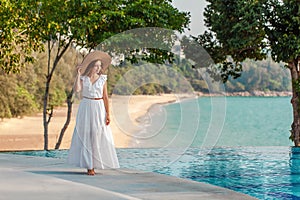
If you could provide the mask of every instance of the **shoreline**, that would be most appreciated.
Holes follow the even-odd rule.
[[[133,133],[136,133],[138,125],[142,123],[142,119],[146,116],[153,106],[158,105],[165,105],[182,101],[189,99],[191,96],[184,94],[163,94],[159,95],[141,95],[123,96],[124,98],[119,99],[122,107],[124,107],[126,113],[120,111],[120,113],[113,113],[111,108],[111,122],[110,126],[112,130],[115,146],[117,148],[131,148],[134,137]],[[13,151],[36,150],[43,150],[43,144],[44,137],[43,132],[42,113],[31,116],[25,116],[22,118],[18,118],[4,119],[0,121],[0,151]],[[53,150],[56,143],[61,129],[66,119],[67,107],[59,107],[54,109],[53,119],[49,125],[49,149]],[[65,133],[60,149],[68,149],[70,146],[74,129],[78,104],[73,104],[73,110],[70,124]],[[265,93],[257,92],[256,96],[268,97],[272,96],[276,97],[285,96],[289,96],[292,92],[287,92],[273,93]],[[224,96],[220,94],[210,94],[196,93],[192,98],[197,98],[213,96]],[[241,93],[233,93],[227,96],[254,96],[247,92]],[[115,116],[123,116],[128,113],[128,117],[127,121]],[[112,97],[110,97],[110,107],[112,107],[112,101],[114,102]]]
[[[256,90],[258,91],[254,91],[248,92],[249,91],[243,92],[230,92],[214,93],[210,93],[196,92],[196,94],[200,97],[225,96],[236,96],[253,97],[290,97],[292,96],[292,92],[290,91],[260,91]]]
[[[0,121],[0,151],[20,151],[39,150],[43,150],[44,138],[43,131],[42,114],[40,113],[31,116],[26,116],[19,118],[4,119]],[[128,105],[128,109],[127,107],[129,117],[135,126],[137,125],[137,119],[147,113],[151,106],[155,104],[163,104],[176,102],[177,98],[174,94],[163,94],[161,95],[135,95],[129,96]],[[61,129],[66,119],[67,107],[59,107],[54,109],[53,117],[51,122],[49,125],[49,150],[53,150],[57,141]],[[132,128],[132,133],[128,134],[122,128],[116,121],[114,114],[111,108],[111,122],[110,126],[112,130],[115,146],[117,148],[130,148],[129,144],[130,144],[132,138],[131,134],[135,132]],[[77,109],[78,109],[78,104],[73,104],[73,107],[71,121],[65,133],[60,149],[68,149],[70,146],[75,125]],[[112,98],[110,98],[110,108],[112,105]]]
[[[131,142],[135,139],[135,134],[139,131],[141,122],[140,119],[141,119],[148,114],[152,106],[160,104],[163,105],[176,102],[178,98],[173,94],[164,94],[160,95],[143,95],[121,96],[115,96],[111,99],[113,103],[109,104],[118,109],[111,109],[112,118],[112,122],[111,126],[114,137],[116,148],[129,148],[133,147]],[[118,143],[121,139],[124,142]]]

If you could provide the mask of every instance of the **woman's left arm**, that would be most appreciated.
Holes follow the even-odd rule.
[[[103,87],[103,98],[106,114],[106,125],[109,125],[110,121],[109,102],[107,88],[107,83],[105,83]]]

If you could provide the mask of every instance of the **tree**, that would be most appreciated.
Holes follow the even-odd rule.
[[[230,76],[237,77],[241,75],[241,62],[248,58],[258,60],[265,59],[269,53],[276,62],[282,62],[286,63],[286,67],[290,70],[293,96],[291,101],[293,109],[293,120],[290,139],[294,141],[295,146],[300,146],[300,51],[300,0],[207,0],[209,3],[204,12],[205,19],[205,23],[208,29],[205,33],[194,38],[197,42],[205,48],[218,65],[211,68],[210,71],[213,74],[221,74],[222,81],[226,82]]]
[[[31,31],[31,26],[35,23],[36,19],[35,15],[37,11],[36,2],[31,0],[21,1],[1,0],[0,7],[0,68],[7,73],[13,72],[14,73],[19,72],[26,64],[34,61],[34,56],[31,54],[35,51],[42,50],[42,46],[39,42],[34,36]]]
[[[171,0],[159,0],[155,1],[149,0],[141,0],[137,1],[129,0],[102,1],[92,0],[93,1],[79,0],[68,1],[60,0],[41,0],[36,5],[38,8],[35,17],[37,17],[36,23],[32,24],[31,29],[31,33],[40,41],[46,44],[48,55],[48,67],[46,75],[44,98],[43,118],[44,130],[44,149],[48,151],[48,126],[52,117],[53,107],[49,106],[49,95],[50,85],[52,78],[60,60],[68,48],[78,46],[82,48],[93,49],[106,39],[114,35],[130,29],[142,27],[160,27],[177,30],[181,32],[188,26],[189,20],[189,14],[185,12],[180,12],[171,5]],[[68,114],[66,122],[60,134],[60,136],[55,148],[59,148],[64,132],[70,121],[72,104],[73,89],[67,92]],[[159,54],[163,59],[168,59],[168,53],[152,50],[151,55]]]

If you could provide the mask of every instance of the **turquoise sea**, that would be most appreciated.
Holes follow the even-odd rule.
[[[198,147],[216,146],[220,147],[229,146],[290,146],[293,144],[289,139],[292,120],[292,110],[290,102],[290,97],[202,97],[200,98],[187,100],[177,103],[167,105],[161,108],[161,106],[153,107],[149,117],[145,119],[144,130],[139,134],[133,136],[133,140],[137,141],[131,145],[138,147]]]
[[[300,199],[300,148],[292,147],[293,143],[288,139],[290,134],[290,126],[292,122],[292,111],[289,97],[203,97],[196,99],[191,99],[163,106],[152,106],[150,113],[142,119],[143,125],[140,131],[132,135],[132,148],[117,149],[120,164],[122,168],[129,168],[160,173],[212,184],[227,188],[250,195],[259,199]],[[62,151],[44,152],[26,152],[26,154],[66,158],[67,150]]]

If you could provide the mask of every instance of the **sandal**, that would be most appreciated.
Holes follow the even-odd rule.
[[[88,169],[87,171],[87,175],[94,176],[95,174],[95,173],[94,169]]]

